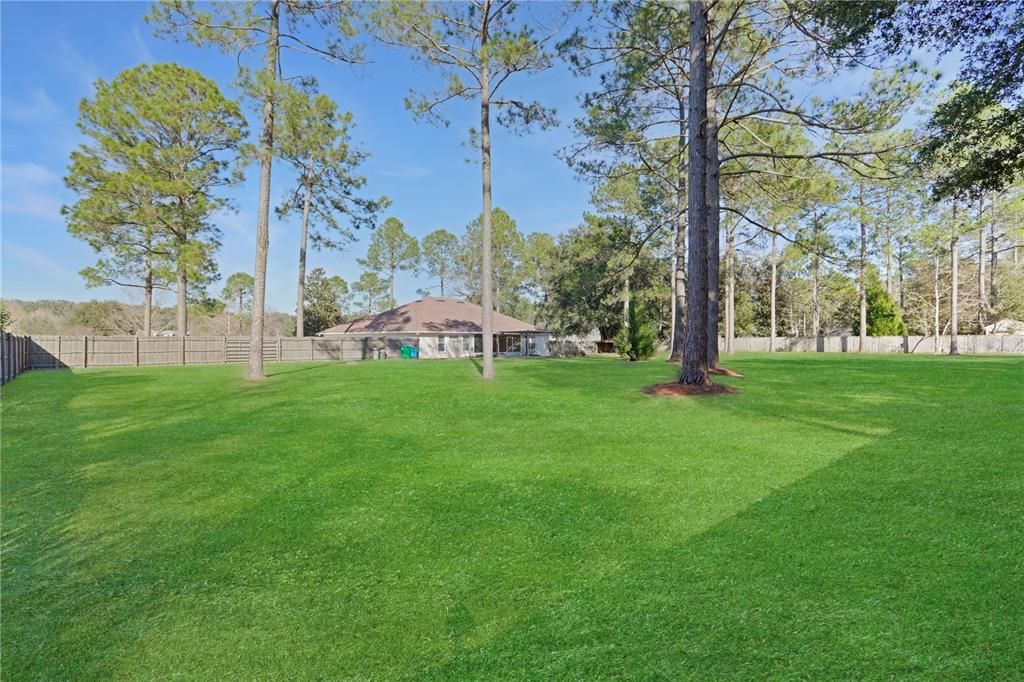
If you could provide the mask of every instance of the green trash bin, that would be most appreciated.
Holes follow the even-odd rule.
[[[400,355],[401,359],[414,359],[418,357],[418,349],[412,346],[404,345],[400,347]]]

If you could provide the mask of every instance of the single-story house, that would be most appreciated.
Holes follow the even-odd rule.
[[[402,339],[404,343],[416,343],[421,358],[455,358],[476,356],[482,354],[482,307],[473,303],[455,298],[429,296],[377,314],[367,315],[322,331],[317,335],[327,338],[364,337],[380,337],[384,339]],[[495,353],[512,356],[549,356],[550,333],[529,323],[495,312],[493,316],[493,349]]]

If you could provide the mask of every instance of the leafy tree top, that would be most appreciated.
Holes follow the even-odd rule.
[[[366,258],[357,260],[360,264],[376,272],[392,274],[399,270],[406,270],[415,268],[419,261],[420,254],[419,245],[416,239],[407,233],[401,221],[394,217],[390,217],[373,233],[368,248]]]
[[[352,229],[371,229],[375,227],[378,213],[390,203],[385,197],[373,199],[360,196],[359,192],[366,185],[366,179],[356,171],[368,155],[352,145],[350,131],[352,124],[352,113],[339,111],[337,106],[328,96],[296,87],[284,87],[282,96],[280,112],[275,118],[277,128],[274,137],[279,156],[295,169],[297,175],[295,183],[278,209],[278,215],[285,216],[309,208],[310,236],[314,248],[340,249],[355,239]]]
[[[212,213],[228,204],[215,190],[241,180],[236,153],[245,136],[246,124],[237,103],[225,97],[214,82],[195,71],[175,64],[142,65],[122,72],[109,82],[97,80],[95,97],[81,101],[79,127],[88,140],[72,153],[66,184],[81,197],[76,203],[64,209],[69,231],[106,255],[96,266],[83,271],[90,283],[108,283],[121,274],[137,277],[150,267],[158,285],[170,277],[170,256],[193,271],[190,278],[196,282],[212,272],[212,251],[218,245],[215,227],[208,222]]]
[[[469,2],[437,2],[401,0],[391,0],[376,4],[370,16],[374,31],[383,42],[410,49],[415,59],[440,70],[446,82],[444,88],[431,92],[411,92],[405,104],[414,115],[447,126],[449,122],[440,111],[445,103],[458,99],[476,99],[483,95],[499,112],[498,122],[508,125],[552,124],[555,113],[538,102],[503,96],[506,82],[516,73],[534,73],[550,68],[552,55],[543,48],[561,28],[563,21],[553,22],[555,29],[542,35],[524,16],[521,4],[514,1],[473,0]],[[533,15],[541,5],[532,5],[530,11]]]

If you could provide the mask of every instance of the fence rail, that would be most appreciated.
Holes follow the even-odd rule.
[[[3,356],[3,374],[5,382],[24,369],[179,365],[243,363],[248,361],[250,337],[190,337],[82,336],[47,336],[15,337],[4,333]],[[311,337],[299,338],[278,337],[263,339],[264,360],[269,362],[310,360],[355,361],[379,357],[382,350],[389,355],[397,355],[400,346],[409,339],[373,337],[329,338]],[[11,341],[9,360],[8,337]]]

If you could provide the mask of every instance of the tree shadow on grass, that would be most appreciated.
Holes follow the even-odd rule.
[[[313,364],[304,364],[300,366],[295,366],[295,363],[283,363],[278,366],[272,365],[268,365],[266,373],[267,378],[283,376],[295,373],[331,369],[331,363],[337,361],[326,361]]]
[[[275,571],[291,564],[286,555],[309,553],[308,533],[328,515],[345,516],[352,505],[372,504],[373,460],[347,448],[299,446],[290,451],[260,449],[259,426],[273,425],[282,412],[279,398],[259,396],[253,408],[225,408],[222,396],[176,406],[144,405],[124,428],[108,428],[109,419],[86,423],[71,409],[61,409],[62,430],[44,438],[34,433],[37,461],[7,461],[4,496],[5,677],[116,677],[126,655],[137,650],[148,633],[172,639],[184,632],[204,640],[217,640],[213,632],[187,631],[193,615],[178,611],[184,601],[200,611],[206,599],[221,612],[205,614],[208,619],[236,611],[252,591],[237,591],[239,576],[249,572],[257,593],[276,594],[272,584]],[[350,443],[374,443],[387,452],[407,452],[416,446],[404,436],[367,432],[347,424],[345,431]],[[64,407],[97,396],[97,376],[81,377],[62,395]],[[175,665],[187,665],[189,657],[202,659],[204,652],[181,648]],[[339,494],[309,496],[312,485],[339,486]],[[218,675],[215,657],[204,659],[205,675]],[[366,473],[354,490],[345,481],[358,470]],[[166,674],[166,659],[149,671],[155,678]],[[154,620],[182,618],[163,631]],[[223,413],[246,414],[244,423],[234,422]],[[271,656],[275,642],[264,641],[262,650]],[[220,402],[222,408],[216,417],[207,409]],[[170,645],[164,640],[153,648],[154,653]],[[104,388],[124,384],[102,381]],[[350,470],[337,478],[337,468]]]
[[[360,382],[381,379],[369,372],[356,372],[342,402],[326,396],[316,411],[295,403],[294,384],[272,382],[239,394],[237,373],[189,377],[188,391],[170,391],[164,400],[140,400],[79,376],[54,402],[67,430],[16,451],[20,494],[4,499],[24,527],[6,557],[5,652],[12,676],[60,675],[78,677],[166,673],[166,653],[173,650],[177,669],[212,676],[228,665],[218,647],[248,655],[232,663],[242,676],[252,676],[262,663],[279,666],[283,676],[302,676],[325,660],[367,675],[410,674],[445,656],[448,643],[415,648],[435,638],[427,625],[442,603],[453,610],[443,632],[457,638],[472,637],[479,594],[487,593],[492,612],[479,621],[494,624],[494,604],[508,608],[499,620],[528,620],[546,609],[555,595],[598,578],[629,555],[647,554],[646,508],[632,491],[620,491],[593,472],[588,480],[567,468],[550,469],[542,460],[527,468],[463,441],[453,442],[434,465],[435,431],[401,431],[392,418],[364,423],[349,411],[368,401],[358,399]],[[390,631],[397,658],[366,632]],[[276,431],[286,417],[289,430],[312,437],[283,440]],[[323,420],[323,411],[333,409],[347,418]],[[328,387],[334,377],[326,373],[310,375]],[[370,403],[394,402],[386,389]],[[469,465],[462,471],[451,471],[452,458]],[[399,412],[417,409],[417,396]],[[414,611],[417,625],[403,625]]]
[[[868,677],[1014,677],[1019,670],[1024,624],[1017,616],[1024,608],[1017,555],[1007,549],[1024,544],[1024,497],[1019,493],[1024,467],[1019,457],[1008,467],[1009,446],[986,451],[967,473],[961,465],[965,457],[976,456],[973,437],[965,434],[936,453],[894,453],[885,440],[878,440],[690,539],[637,560],[607,579],[584,585],[482,643],[470,637],[465,645],[456,642],[450,660],[425,675],[434,679],[590,679],[627,678],[646,679],[795,677],[817,679]]]

